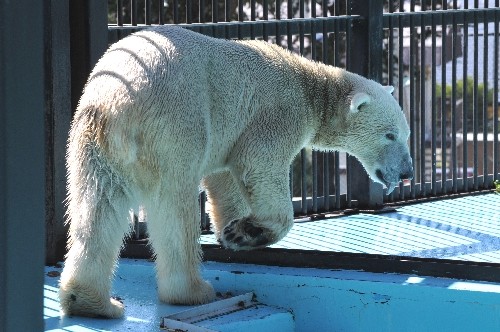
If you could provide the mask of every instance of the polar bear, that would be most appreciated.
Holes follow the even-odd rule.
[[[200,182],[206,189],[213,208],[211,213],[216,235],[225,247],[235,250],[245,250],[266,246],[281,240],[293,226],[293,212],[289,189],[289,167],[295,155],[305,146],[324,151],[344,151],[357,157],[373,180],[384,184],[390,191],[403,179],[411,178],[413,170],[407,142],[410,131],[400,106],[391,95],[392,89],[344,70],[308,60],[275,45],[260,41],[231,41],[212,38],[178,27],[160,26],[130,35],[111,46],[94,68],[85,87],[71,126],[67,152],[69,247],[60,283],[60,303],[64,314],[115,318],[123,315],[123,304],[110,297],[111,282],[123,238],[129,231],[129,211],[141,205],[147,211],[149,239],[155,253],[159,300],[174,304],[198,304],[214,300],[214,289],[200,276],[199,265],[201,259],[198,197]]]

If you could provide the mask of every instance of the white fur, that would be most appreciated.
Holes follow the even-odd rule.
[[[307,60],[274,45],[255,41],[236,42],[211,38],[179,28],[164,26],[140,32],[113,44],[95,67],[86,86],[72,124],[67,154],[68,184],[69,250],[61,280],[60,295],[63,312],[67,314],[110,317],[123,315],[123,305],[110,297],[111,282],[123,236],[129,231],[128,211],[142,205],[147,214],[149,238],[156,255],[159,298],[165,302],[187,304],[203,303],[214,299],[213,288],[201,278],[198,268],[201,259],[198,190],[200,183],[207,189],[216,234],[225,246],[237,250],[266,246],[283,238],[294,224],[288,177],[289,166],[294,156],[306,145],[321,150],[345,150],[359,158],[372,178],[389,186],[399,182],[402,174],[411,174],[411,164],[407,143],[409,129],[399,105],[379,84],[343,70]],[[353,103],[357,112],[349,112]]]
[[[359,111],[361,106],[367,104],[371,101],[371,97],[366,93],[362,92],[357,92],[352,96],[350,108],[351,112],[357,112]]]
[[[394,91],[394,86],[384,86],[383,88],[390,94],[392,94]]]

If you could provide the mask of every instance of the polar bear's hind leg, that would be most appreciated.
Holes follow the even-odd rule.
[[[149,239],[156,255],[156,263],[159,299],[164,303],[190,305],[208,303],[216,297],[212,286],[202,278],[199,269],[201,258],[201,247],[199,240],[201,233],[199,221],[198,185],[199,181],[190,181],[177,178],[180,185],[163,184],[162,194],[158,197],[153,198],[145,205],[148,212],[148,227]]]
[[[123,180],[109,165],[104,157],[96,149],[95,144],[82,142],[83,146],[79,149],[69,147],[68,162],[71,166],[68,179],[70,191],[68,199],[68,215],[71,222],[69,233],[69,249],[61,276],[59,297],[63,314],[95,317],[118,318],[122,316],[124,311],[123,304],[110,297],[112,276],[117,262],[117,257],[125,234],[130,230],[128,209],[132,206],[129,193]]]

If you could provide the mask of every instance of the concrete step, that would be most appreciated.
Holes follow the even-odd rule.
[[[203,332],[211,332],[215,331],[226,332],[241,332],[260,331],[258,332],[294,331],[295,324],[292,313],[282,308],[272,307],[258,302],[253,293],[249,293],[221,300],[215,302],[193,308],[164,317],[162,321],[162,328],[170,331]]]

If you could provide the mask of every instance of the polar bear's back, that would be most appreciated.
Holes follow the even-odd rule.
[[[163,92],[176,92],[174,88],[180,89],[185,82],[189,82],[189,91],[195,91],[199,82],[199,89],[205,89],[207,84],[230,89],[246,79],[261,82],[266,85],[262,91],[268,94],[273,92],[268,89],[273,85],[278,86],[284,84],[297,85],[289,74],[295,71],[290,67],[310,65],[310,63],[278,46],[263,42],[250,41],[240,42],[214,38],[193,32],[179,27],[169,26],[160,26],[138,32],[123,39],[112,45],[96,66],[91,74],[90,81],[98,80],[101,73],[113,73],[105,79],[111,78],[118,84],[126,83],[126,87],[122,88],[124,92],[131,94],[140,90],[143,95],[145,89],[158,87]],[[111,89],[117,90],[115,85]],[[166,90],[170,88],[174,91]]]
[[[105,140],[102,145],[107,147],[120,163],[131,164],[148,155],[175,156],[188,151],[197,156],[193,163],[204,164],[217,164],[222,162],[230,149],[248,125],[264,110],[276,111],[276,105],[279,98],[287,99],[287,92],[297,91],[297,83],[282,71],[289,71],[288,67],[281,64],[291,55],[266,43],[238,42],[212,38],[177,27],[162,26],[135,33],[113,44],[94,67],[79,104],[79,113],[91,109],[96,110],[106,127],[100,128],[97,136]],[[118,155],[120,151],[124,151],[123,155]]]

